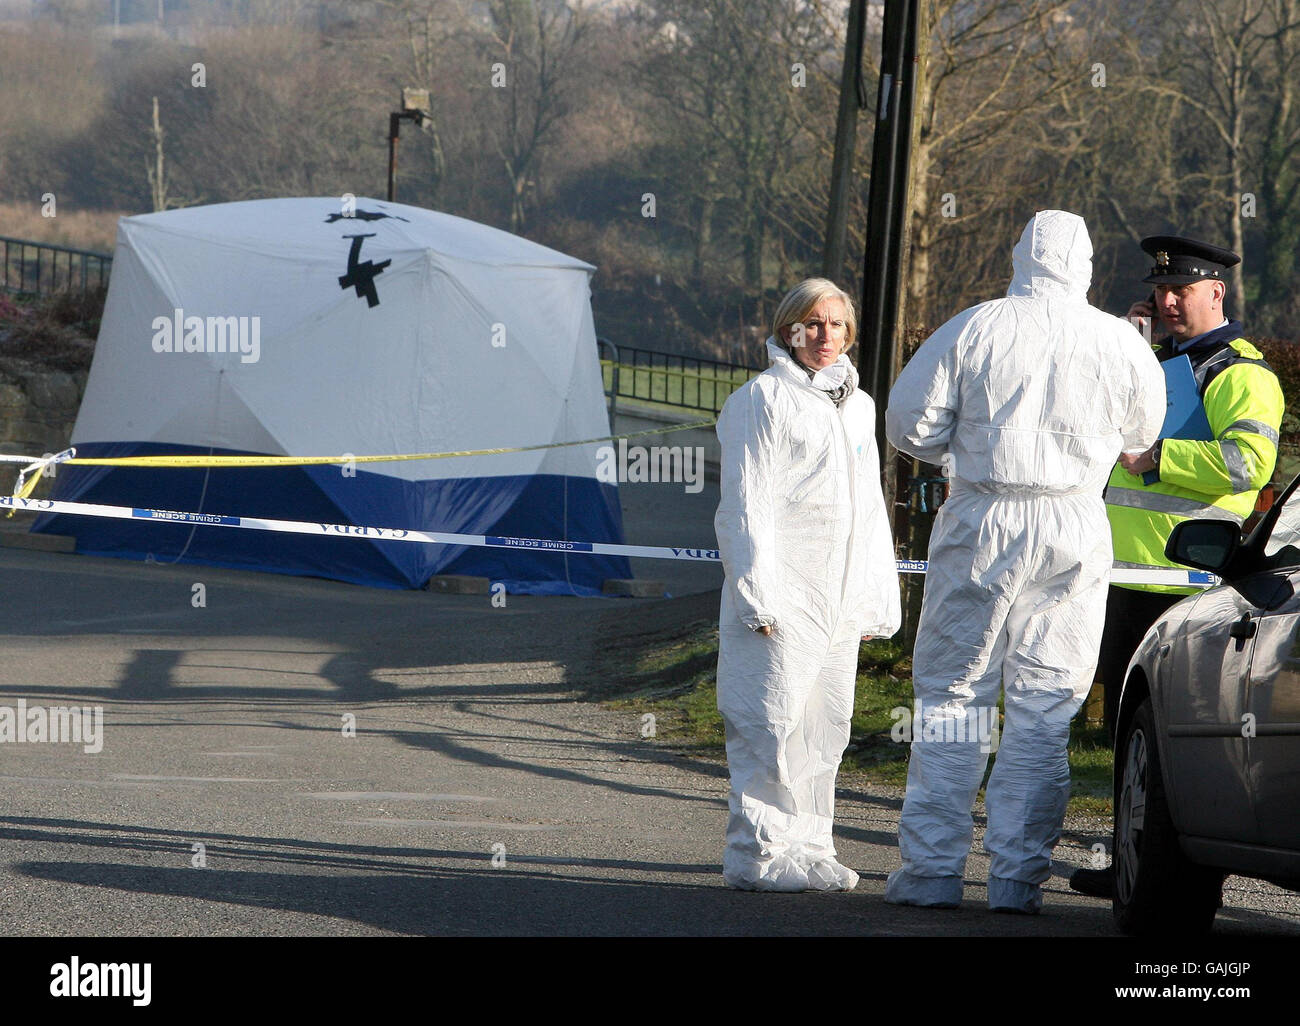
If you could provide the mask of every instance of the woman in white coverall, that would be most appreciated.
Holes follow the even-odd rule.
[[[1150,348],[1129,323],[1088,306],[1092,249],[1084,221],[1070,212],[1042,211],[1030,220],[1013,252],[1013,278],[1007,297],[971,307],[942,326],[918,350],[891,390],[886,418],[888,437],[900,450],[949,469],[951,490],[934,523],[912,671],[920,734],[912,739],[907,789],[899,831],[902,868],[889,875],[885,897],[890,903],[942,907],[959,906],[972,832],[971,810],[992,748],[997,758],[986,792],[989,907],[999,911],[1037,913],[1070,789],[1067,750],[1069,724],[1089,692],[1098,656],[1113,551],[1102,491],[1121,450],[1143,450],[1157,438],[1166,406],[1164,376]],[[1005,689],[1005,722],[999,746],[976,727],[995,717],[999,690]]]
[[[724,721],[731,786],[724,866],[724,882],[736,888],[771,891],[850,890],[859,876],[836,861],[832,835],[835,778],[849,735],[860,637],[893,635],[900,623],[899,592],[894,551],[881,490],[873,401],[857,387],[858,375],[845,353],[854,341],[856,325],[851,299],[830,281],[810,278],[794,288],[779,304],[767,346],[772,367],[729,397],[716,424],[722,448],[721,499],[714,523],[726,576],[721,601],[717,698]]]

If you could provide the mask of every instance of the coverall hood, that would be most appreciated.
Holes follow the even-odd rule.
[[[1093,249],[1084,219],[1075,214],[1058,210],[1038,211],[1026,226],[1013,252],[1013,278],[1007,293],[1009,297],[1026,296],[1042,297],[1051,296],[1066,297],[1084,302],[1091,283]]]
[[[774,336],[769,336],[766,343],[770,367],[778,367],[783,375],[788,376],[793,383],[814,387],[818,387],[827,376],[828,372],[833,373],[836,367],[844,366],[844,377],[852,383],[851,387],[857,389],[859,377],[856,369],[847,354],[841,354],[833,364],[819,372],[810,379],[807,375],[807,369],[794,358],[793,354],[778,342]]]
[[[953,491],[936,515],[928,545],[928,566],[913,658],[913,689],[917,702],[899,839],[903,865],[886,880],[886,902],[949,907],[960,904],[973,831],[971,810],[993,747],[991,733],[1003,698],[1001,742],[986,791],[989,908],[1031,913],[1039,910],[1071,789],[1067,747],[1071,722],[1091,688],[1105,614],[1113,542],[1101,493],[1121,451],[1143,451],[1157,439],[1166,410],[1165,377],[1150,347],[1132,325],[1086,304],[1092,250],[1083,221],[1071,213],[1044,210],[1030,221],[1014,251],[1015,276],[1008,297],[972,306],[944,324],[918,349],[892,388],[885,420],[889,439],[900,451],[948,469]]]

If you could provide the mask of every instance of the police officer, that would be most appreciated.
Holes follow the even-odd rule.
[[[1155,262],[1144,282],[1154,285],[1152,298],[1129,309],[1130,318],[1156,318],[1170,334],[1153,347],[1161,363],[1186,355],[1189,359],[1211,439],[1163,438],[1143,453],[1122,455],[1109,480],[1105,495],[1116,568],[1151,569],[1177,567],[1163,552],[1175,524],[1193,518],[1230,519],[1242,524],[1255,508],[1260,488],[1270,481],[1275,466],[1284,402],[1279,382],[1258,349],[1243,337],[1243,325],[1224,316],[1225,271],[1241,261],[1237,254],[1213,245],[1177,236],[1151,236],[1140,243]],[[1110,585],[1099,662],[1106,727],[1114,740],[1119,700],[1128,663],[1146,631],[1170,606],[1198,589],[1154,584]],[[1111,897],[1113,878],[1110,870],[1078,870],[1071,879],[1072,888],[1098,897]]]

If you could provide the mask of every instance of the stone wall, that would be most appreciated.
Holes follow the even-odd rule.
[[[68,446],[88,375],[86,370],[71,372],[51,368],[22,357],[0,354],[0,453],[38,456],[61,451]]]

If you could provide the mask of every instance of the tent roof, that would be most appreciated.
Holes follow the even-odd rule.
[[[360,233],[377,232],[381,225],[386,252],[430,252],[484,265],[576,269],[594,272],[595,266],[515,235],[456,216],[407,205],[357,196],[354,217],[345,219],[340,197],[302,197],[255,200],[191,207],[122,218],[119,228],[126,238],[139,231],[166,233],[296,259],[313,255],[323,240],[337,240],[340,227]]]

